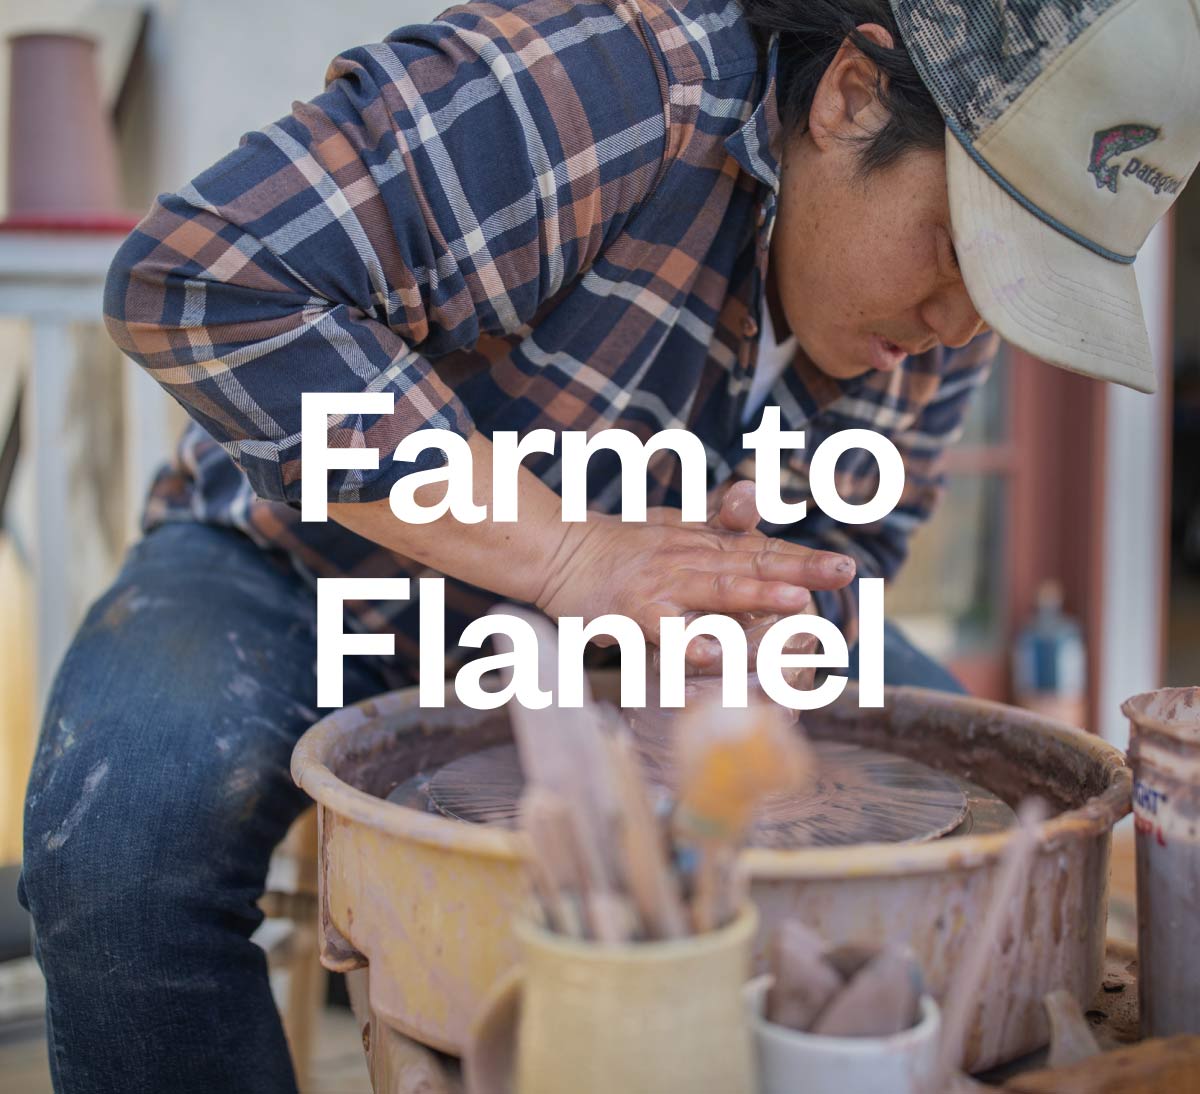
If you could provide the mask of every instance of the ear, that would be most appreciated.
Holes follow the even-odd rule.
[[[842,43],[818,84],[810,110],[808,131],[817,147],[823,151],[831,149],[836,142],[876,132],[886,121],[887,115],[876,95],[877,68],[847,37]],[[894,38],[885,28],[877,24],[864,24],[857,28],[860,35],[885,48],[894,48]]]

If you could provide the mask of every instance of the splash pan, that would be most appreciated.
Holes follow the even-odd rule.
[[[834,942],[897,941],[916,951],[935,995],[943,991],[950,973],[972,943],[991,897],[1011,807],[1027,794],[1040,794],[1052,807],[1024,903],[1024,926],[993,964],[965,1045],[972,1068],[992,1066],[1044,1044],[1048,1035],[1040,998],[1060,986],[1087,1000],[1099,987],[1104,949],[1111,826],[1129,810],[1131,776],[1121,753],[1094,736],[1014,708],[917,689],[889,689],[883,709],[861,710],[850,687],[836,704],[804,716],[805,729],[813,740],[859,746],[917,762],[964,787],[968,812],[948,836],[916,842],[750,849],[744,856],[762,923],[758,947],[780,919],[797,915]],[[449,688],[444,710],[422,709],[413,688],[335,711],[306,733],[293,754],[292,775],[319,805],[322,959],[328,968],[344,971],[369,965],[370,1004],[381,1020],[424,1043],[457,1054],[487,990],[518,956],[508,925],[525,898],[519,834],[502,826],[481,824],[386,800],[465,757],[512,742],[505,712],[478,712],[458,706]],[[616,677],[601,674],[592,680],[598,697],[616,697]]]

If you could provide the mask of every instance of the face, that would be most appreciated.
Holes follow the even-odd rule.
[[[938,345],[961,346],[985,328],[971,302],[956,264],[948,204],[944,151],[910,151],[891,165],[862,178],[857,170],[861,145],[850,138],[874,131],[885,119],[872,91],[873,67],[858,51],[846,44],[825,74],[814,101],[807,132],[792,140],[782,155],[780,196],[769,261],[769,275],[778,308],[806,354],[826,373],[841,379],[898,368],[907,354],[922,353]],[[863,32],[876,32],[891,41],[883,27],[863,27]]]

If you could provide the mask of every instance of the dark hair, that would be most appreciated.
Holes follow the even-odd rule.
[[[818,84],[846,37],[877,67],[876,95],[890,118],[877,132],[863,138],[860,167],[864,174],[888,166],[909,150],[943,148],[946,123],[904,46],[888,0],[741,0],[741,5],[764,50],[773,31],[781,34],[777,72],[777,99],[781,123],[787,137],[807,131],[809,114]],[[875,23],[890,31],[896,48],[884,48],[858,32],[857,26]]]

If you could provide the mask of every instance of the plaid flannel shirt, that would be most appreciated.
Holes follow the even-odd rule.
[[[397,478],[421,466],[390,461],[398,440],[417,430],[630,430],[639,436],[685,427],[703,440],[711,486],[754,473],[741,418],[756,357],[765,272],[778,192],[780,127],[775,94],[776,41],[761,51],[735,0],[480,0],[334,58],[322,95],[258,132],[180,191],[162,196],[120,249],[107,279],[105,313],[111,337],[181,403],[194,421],[152,489],[144,524],[195,520],[231,526],[287,556],[304,576],[428,576],[431,571],[337,526],[299,521],[301,392],[379,391],[395,393],[394,414],[331,420],[329,445],[377,447],[380,470],[330,472],[328,497],[341,503],[385,498]],[[959,351],[938,350],[908,360],[899,371],[840,382],[820,372],[800,353],[769,392],[786,429],[805,429],[808,448],[785,454],[784,499],[806,499],[809,454],[833,431],[860,426],[888,434],[904,456],[908,480],[898,508],[875,526],[841,527],[810,505],[805,520],[771,533],[855,556],[861,576],[893,576],[905,556],[910,532],[931,513],[940,487],[937,465],[994,353],[995,340],[986,335]],[[418,631],[416,602],[350,605],[350,626],[395,633],[399,666],[415,665]],[[448,580],[446,633],[451,656],[462,628],[497,600],[493,593]],[[589,466],[590,507],[615,512],[620,500],[618,456],[602,451]],[[839,461],[839,487],[846,500],[865,500],[876,491],[875,462],[861,451]],[[662,452],[648,464],[649,504],[679,505],[679,461]],[[851,631],[854,588],[816,597],[822,614]],[[558,455],[538,455],[526,464],[554,489],[561,485]]]

